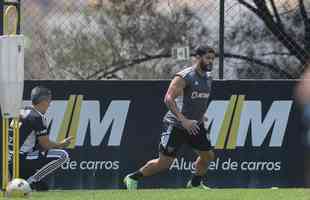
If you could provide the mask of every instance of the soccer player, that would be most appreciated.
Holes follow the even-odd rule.
[[[47,120],[44,115],[48,108],[52,99],[52,95],[50,90],[41,86],[39,86],[32,89],[31,96],[32,106],[28,106],[21,110],[20,115],[20,177],[27,180],[32,189],[40,191],[48,190],[48,186],[45,182],[41,181],[44,178],[60,167],[64,163],[69,159],[68,153],[61,149],[68,146],[73,138],[70,137],[65,139],[59,143],[53,142],[49,138],[47,127]]]
[[[164,101],[169,110],[164,117],[163,122],[163,130],[159,147],[159,157],[149,161],[142,167],[138,170],[128,175],[124,178],[124,182],[128,190],[137,189],[138,182],[145,177],[151,176],[157,173],[168,169],[176,157],[178,151],[183,144],[188,144],[199,155],[195,162],[196,168],[195,173],[187,185],[187,187],[194,187],[207,188],[202,181],[206,173],[210,161],[215,157],[211,147],[209,134],[204,127],[205,113],[207,108],[211,87],[212,79],[210,75],[212,70],[215,57],[215,53],[214,49],[208,46],[200,46],[195,49],[195,60],[194,65],[183,70],[177,73],[171,82],[165,96]]]

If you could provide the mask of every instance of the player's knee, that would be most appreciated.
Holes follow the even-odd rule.
[[[215,155],[213,151],[208,151],[210,152],[206,152],[200,155],[200,160],[201,158],[202,162],[207,162],[211,161],[215,159]]]
[[[62,153],[61,154],[60,159],[64,161],[62,162],[67,162],[70,158],[68,152],[64,150],[61,150]]]
[[[204,159],[201,157],[199,157],[196,162],[196,165],[202,167],[204,167],[208,165],[208,160]]]
[[[171,165],[173,162],[174,158],[166,157],[164,158],[159,158],[158,161],[159,165],[164,169],[168,169]]]
[[[211,161],[215,159],[215,155],[213,151],[210,151],[209,153],[209,157],[208,161]]]
[[[170,159],[166,158],[159,158],[152,160],[148,161],[147,165],[154,165],[158,168],[164,170],[164,169],[168,169],[172,163]]]

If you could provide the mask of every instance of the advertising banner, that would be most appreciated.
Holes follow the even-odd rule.
[[[293,95],[295,84],[293,81],[215,81],[213,87],[212,100],[208,108],[206,115],[209,119],[206,125],[209,129],[211,133],[211,141],[217,156],[216,160],[209,165],[208,180],[209,185],[216,187],[277,187],[300,186],[304,185],[304,146],[302,143],[302,126],[299,112],[296,104],[293,99]],[[176,167],[172,166],[174,170],[187,170],[192,163],[187,161],[189,157],[185,156],[176,162]]]
[[[44,85],[52,90],[54,99],[48,111],[50,138],[58,142],[69,135],[75,138],[71,146],[67,149],[70,155],[70,161],[63,165],[61,169],[48,178],[51,186],[58,189],[69,189],[124,188],[122,181],[126,174],[136,170],[148,161],[158,156],[158,146],[162,129],[162,119],[167,109],[163,101],[169,82],[165,81],[25,81],[24,103],[29,104],[30,92],[32,87],[39,85]],[[210,132],[211,142],[217,158],[209,164],[207,182],[210,187],[296,187],[304,185],[304,157],[305,149],[302,143],[302,129],[300,117],[297,106],[293,99],[293,92],[296,82],[292,81],[214,81],[210,104],[206,112],[208,120],[205,124]],[[197,156],[190,148],[184,146],[170,168],[165,172],[144,179],[139,186],[143,188],[176,188],[185,186],[195,167],[194,162]]]

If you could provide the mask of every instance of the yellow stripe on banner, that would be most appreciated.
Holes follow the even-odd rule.
[[[6,121],[6,139],[7,137],[6,142],[6,158],[5,156],[6,160],[6,186],[8,185],[9,179],[9,118],[7,118]]]
[[[71,118],[74,104],[76,96],[77,95],[70,95],[69,100],[67,102],[67,106],[61,126],[59,133],[58,132],[57,142],[60,142],[66,138],[67,131],[68,131]]]
[[[17,118],[15,119],[14,120],[13,138],[13,156],[14,154],[13,161],[13,178],[19,178],[19,171],[20,167],[19,160],[19,139],[20,135],[19,128],[19,119]]]
[[[74,148],[76,143],[77,133],[80,122],[80,113],[82,105],[83,99],[83,95],[78,95],[75,106],[73,114],[71,123],[70,130],[68,137],[71,136],[73,137],[72,141],[68,147],[68,148],[72,149]]]
[[[16,132],[16,137],[15,142],[17,142],[13,145],[15,145],[15,150],[14,154],[15,156],[15,160],[16,164],[15,165],[15,173],[14,178],[19,178],[19,171],[20,167],[19,162],[19,130],[18,125],[17,123]]]
[[[3,191],[5,189],[4,184],[5,186],[4,176],[5,178],[5,164],[4,160],[5,154],[5,121],[3,117],[2,120],[2,187]]]
[[[6,161],[5,159],[6,165],[6,186],[8,185],[9,179],[9,118],[6,118],[6,158],[5,156]]]
[[[237,135],[240,124],[241,113],[243,108],[245,97],[245,95],[239,95],[236,107],[235,113],[233,119],[232,126],[230,132],[228,141],[227,145],[227,149],[235,149],[236,147]]]
[[[221,127],[219,136],[217,140],[217,142],[215,146],[215,149],[223,149],[225,145],[225,140],[227,136],[230,123],[231,123],[233,112],[235,106],[236,98],[237,100],[237,95],[232,95],[230,99],[228,107],[225,113],[223,122]]]
[[[6,174],[5,160],[6,154],[6,122],[4,117],[3,116],[2,125],[2,186],[3,192],[6,188],[6,184],[5,180]]]
[[[13,156],[12,158],[13,162],[13,166],[12,173],[13,171],[13,176],[15,179],[16,170],[15,172],[16,168],[16,160],[15,153],[16,149],[15,144],[16,136],[15,138],[16,134],[16,126],[15,128],[16,124],[15,119],[13,119],[11,123],[10,127],[13,131],[13,134],[11,135],[13,140],[12,142],[13,142],[12,146],[13,145],[12,151],[13,149]]]

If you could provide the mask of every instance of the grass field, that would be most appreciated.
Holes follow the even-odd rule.
[[[146,190],[130,191],[122,190],[91,190],[93,191],[85,190],[61,191],[53,191],[42,193],[36,192],[26,199],[31,200],[101,200],[201,200],[264,200],[310,200],[310,189],[214,189],[205,191],[201,190],[171,189],[165,189],[159,190]]]

